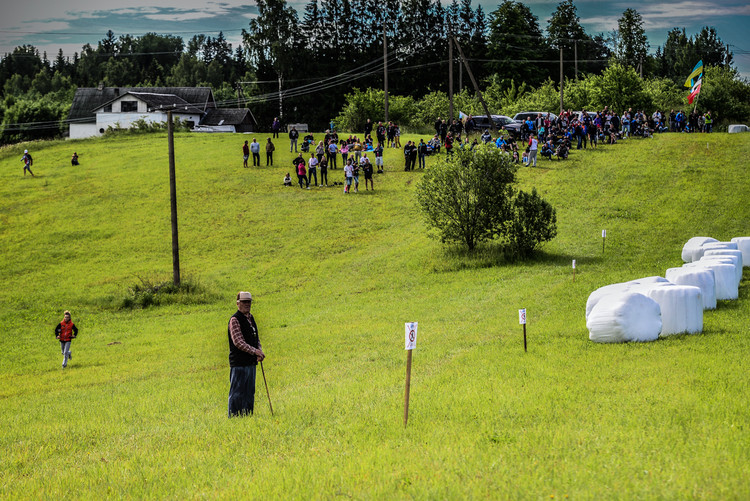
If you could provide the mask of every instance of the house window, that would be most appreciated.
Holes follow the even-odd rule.
[[[125,113],[126,112],[137,112],[137,101],[121,101],[121,112]]]
[[[104,106],[103,111],[103,112],[108,113],[112,112],[112,105],[111,104]]]

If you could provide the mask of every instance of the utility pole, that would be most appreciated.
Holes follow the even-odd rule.
[[[173,271],[173,282],[175,286],[180,286],[180,280],[179,252],[178,235],[176,192],[175,165],[172,111],[167,111],[168,131],[169,165],[170,187],[171,215],[172,243]]]
[[[386,32],[385,19],[383,25],[383,37],[384,69],[384,98],[385,96],[384,105],[384,119],[387,125],[389,119],[389,113],[388,90],[388,72],[387,49],[387,43]]]
[[[278,77],[279,85],[279,119],[281,120],[283,116],[283,101],[282,84],[283,78],[281,74],[281,72]]]
[[[451,37],[453,41],[458,49],[460,56],[461,60],[465,66],[474,88],[477,96],[488,118],[493,132],[496,132],[496,126],[492,118],[488,107],[482,96],[481,92],[465,57],[460,45],[455,37]]]
[[[464,59],[460,58],[459,71],[459,93],[461,93],[463,89],[463,60]]]
[[[575,78],[577,81],[578,77],[578,70],[577,51],[577,40],[574,40],[574,46],[575,74]]]
[[[559,44],[560,54],[560,115],[562,115],[564,109],[563,100],[563,87],[564,83],[563,68],[563,49],[561,41]]]
[[[452,124],[454,113],[453,90],[453,46],[452,41],[454,36],[449,32],[448,36],[449,54],[448,58],[449,60],[449,116],[448,125]]]

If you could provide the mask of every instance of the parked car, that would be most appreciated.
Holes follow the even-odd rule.
[[[581,121],[583,111],[574,111],[572,115],[579,121]],[[597,113],[590,111],[585,112],[587,113],[592,120],[596,117]]]
[[[520,123],[525,121],[529,118],[534,121],[538,116],[541,113],[543,117],[546,117],[548,113],[552,121],[557,120],[557,116],[553,113],[544,112],[518,112],[512,119]]]
[[[509,125],[514,125],[514,121],[509,117],[502,115],[491,115],[492,122],[494,122],[496,130],[501,130]],[[480,116],[474,116],[475,126],[477,129],[483,131],[491,128],[490,119],[485,115]]]

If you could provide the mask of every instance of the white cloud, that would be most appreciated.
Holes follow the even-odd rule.
[[[199,12],[194,11],[190,12],[184,12],[168,14],[151,14],[144,16],[146,19],[165,21],[175,22],[193,20],[212,18],[219,16],[215,13]]]

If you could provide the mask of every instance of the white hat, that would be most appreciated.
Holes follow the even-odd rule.
[[[250,292],[240,291],[237,296],[237,300],[240,301],[248,300],[252,300],[252,296]]]
[[[24,149],[24,154],[28,153],[28,152],[27,148],[25,151]]]

